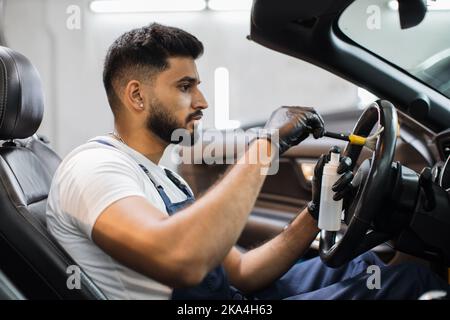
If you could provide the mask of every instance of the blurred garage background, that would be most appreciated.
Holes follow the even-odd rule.
[[[122,32],[154,22],[175,26],[186,30],[197,36],[204,43],[205,53],[197,63],[202,82],[201,87],[211,107],[205,113],[204,128],[233,129],[239,124],[243,127],[266,120],[273,109],[282,105],[300,105],[313,106],[321,113],[361,107],[373,99],[368,92],[315,66],[269,50],[248,40],[251,0],[154,0],[150,1],[118,0],[1,0],[0,4],[1,12],[1,43],[26,55],[40,72],[44,87],[46,101],[44,119],[39,131],[50,139],[52,146],[62,158],[71,150],[91,137],[111,131],[113,124],[102,82],[102,64],[108,47]],[[223,114],[214,121],[215,110],[225,110],[229,107],[229,119],[240,121],[228,123],[223,122]]]

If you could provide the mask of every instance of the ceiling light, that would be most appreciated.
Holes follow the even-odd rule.
[[[398,10],[399,6],[399,5],[398,1],[389,1],[388,4],[388,6],[391,10],[396,11]]]
[[[215,91],[214,89],[215,103],[214,109],[215,113],[215,129],[221,130],[236,129],[240,127],[240,121],[236,120],[230,120],[229,117],[230,107],[229,100],[230,96],[229,81],[229,72],[227,68],[223,67],[220,67],[215,69],[214,77]]]
[[[206,8],[206,4],[205,0],[98,0],[90,2],[90,8],[93,12],[100,13],[131,13],[154,12],[172,12],[195,11],[201,11]]]
[[[219,11],[250,11],[252,6],[252,0],[209,0],[208,3],[208,7],[210,10]]]
[[[434,1],[432,0],[428,0],[427,3],[427,10],[432,11],[439,11],[450,10],[450,1],[448,0],[438,0]],[[397,11],[399,7],[399,5],[398,1],[393,0],[388,2],[388,7],[392,10]]]
[[[446,0],[439,0],[437,1],[427,1],[427,6],[428,10],[450,10],[450,1]]]

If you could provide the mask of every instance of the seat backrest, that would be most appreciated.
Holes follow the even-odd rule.
[[[24,298],[22,294],[18,291],[15,285],[10,282],[8,278],[4,275],[2,271],[0,269],[0,300],[24,300]]]
[[[68,254],[47,231],[45,220],[46,203],[52,177],[61,159],[35,133],[41,123],[43,114],[43,96],[40,79],[37,71],[25,56],[8,48],[0,47],[0,138],[3,142],[0,149],[0,268],[28,299],[105,299],[104,295],[81,269],[77,269],[76,264]],[[67,285],[71,281],[78,282],[69,276],[79,277],[80,289]]]

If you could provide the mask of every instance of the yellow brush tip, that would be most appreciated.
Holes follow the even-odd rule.
[[[349,136],[349,140],[351,144],[363,146],[366,142],[366,138],[364,137],[352,134],[350,135]]]

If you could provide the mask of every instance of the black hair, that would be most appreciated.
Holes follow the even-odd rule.
[[[163,25],[156,23],[126,32],[116,39],[110,47],[105,58],[103,74],[103,81],[109,103],[114,114],[117,115],[118,107],[121,103],[114,88],[114,84],[125,85],[132,79],[149,80],[158,73],[163,71],[169,66],[167,59],[171,57],[189,57],[196,59],[203,54],[203,45],[196,37],[189,33],[178,28]]]

